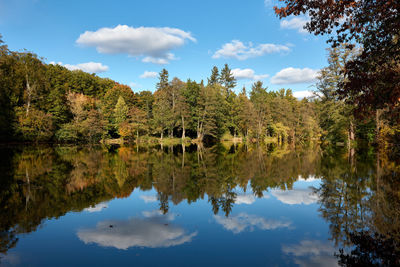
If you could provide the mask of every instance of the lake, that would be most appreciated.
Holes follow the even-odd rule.
[[[399,164],[382,153],[375,153],[372,149],[348,153],[344,150],[326,149],[311,145],[305,147],[251,146],[228,144],[219,144],[213,147],[192,146],[158,147],[76,146],[1,146],[0,215],[0,265],[5,266],[331,266],[359,264],[399,265],[400,215],[400,189]]]

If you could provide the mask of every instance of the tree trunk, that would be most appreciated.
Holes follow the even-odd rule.
[[[26,116],[28,116],[30,109],[32,93],[32,89],[29,82],[28,75],[26,74],[26,79],[27,95],[27,103],[26,112]]]
[[[381,125],[380,119],[381,111],[382,110],[378,109],[376,111],[376,137],[375,137],[377,144],[379,140],[380,129]]]
[[[354,127],[353,121],[351,119],[350,122],[348,136],[348,148],[350,151],[353,141],[354,143],[355,138]]]
[[[197,138],[199,138],[200,132],[199,133],[200,127],[200,122],[198,119],[197,126],[197,130],[196,128],[197,132]]]
[[[161,130],[161,140],[163,140],[163,130]]]
[[[181,116],[182,122],[182,140],[186,139],[185,138],[185,127],[184,120],[184,116]]]
[[[30,178],[29,173],[27,167],[26,170],[26,181],[28,185],[28,189],[26,194],[28,195],[26,197],[25,210],[27,210],[31,195],[30,184]]]
[[[197,135],[197,139],[200,141],[202,141],[204,136],[203,131],[203,123],[201,122],[198,129]]]
[[[182,164],[181,168],[183,169],[184,168],[185,158],[185,146],[182,142]]]

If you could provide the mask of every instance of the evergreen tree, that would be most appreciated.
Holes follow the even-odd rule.
[[[318,78],[317,89],[319,93],[320,102],[320,114],[319,118],[321,127],[322,128],[325,140],[330,143],[348,143],[348,145],[355,140],[355,123],[354,118],[352,115],[352,107],[339,99],[337,93],[345,83],[344,70],[346,62],[355,55],[355,51],[347,49],[345,45],[331,49],[329,49],[328,66],[322,69]]]
[[[216,84],[220,82],[220,77],[218,68],[215,65],[212,70],[210,78],[208,78],[208,85],[211,86]]]
[[[236,86],[236,80],[232,73],[230,68],[229,68],[228,64],[225,64],[223,69],[221,70],[220,81],[221,83],[226,89],[228,91]]]
[[[159,81],[156,86],[156,89],[159,90],[166,90],[168,88],[169,84],[169,74],[167,70],[163,68],[159,74]]]

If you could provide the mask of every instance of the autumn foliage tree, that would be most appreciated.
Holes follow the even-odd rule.
[[[358,0],[348,1],[342,0],[338,1],[302,0],[280,0],[284,6],[274,7],[276,13],[281,19],[293,15],[309,15],[310,21],[304,26],[308,31],[317,35],[331,34],[329,41],[335,47],[342,43],[348,43],[350,48],[355,45],[361,46],[362,50],[359,56],[346,63],[344,73],[348,80],[341,89],[337,91],[342,98],[355,105],[359,115],[368,115],[379,109],[389,108],[393,119],[400,120],[399,112],[400,86],[400,37],[399,33],[400,25],[400,0]]]

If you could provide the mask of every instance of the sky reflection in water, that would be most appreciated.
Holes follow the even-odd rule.
[[[286,148],[247,148],[239,145],[233,149],[220,147],[196,149],[168,148],[163,151],[156,149],[115,148],[111,150],[99,147],[17,148],[3,148],[2,167],[6,165],[1,190],[1,264],[5,266],[85,266],[89,265],[154,266],[165,265],[172,266],[244,266],[338,266],[340,248],[350,251],[356,244],[351,244],[351,234],[369,228],[382,235],[385,225],[380,221],[372,226],[367,218],[384,219],[398,203],[389,203],[385,214],[378,214],[375,208],[367,203],[376,197],[374,186],[374,159],[358,159],[356,172],[344,153],[322,154],[319,148],[292,149]],[[353,201],[345,207],[344,198]],[[365,219],[358,217],[361,207]],[[346,223],[353,226],[346,228]]]

